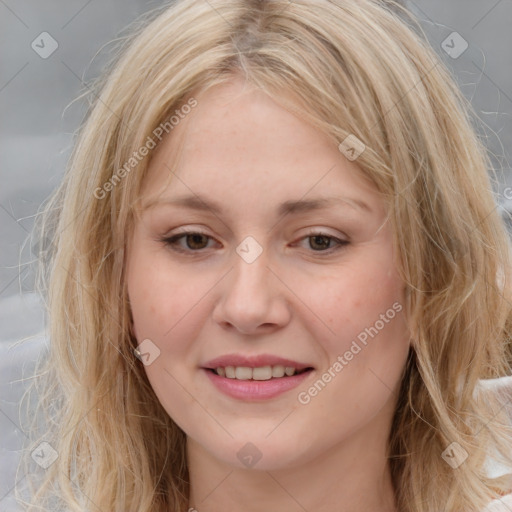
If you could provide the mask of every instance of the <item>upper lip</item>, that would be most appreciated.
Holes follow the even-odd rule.
[[[226,366],[255,368],[257,367],[281,365],[285,367],[292,367],[298,370],[302,370],[308,368],[312,368],[312,365],[302,363],[292,360],[273,355],[263,354],[250,356],[238,354],[227,354],[213,359],[207,362],[203,366],[203,368],[211,369],[215,369],[219,367],[228,367]]]

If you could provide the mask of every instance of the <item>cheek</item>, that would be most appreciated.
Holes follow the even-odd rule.
[[[201,305],[198,301],[202,291],[203,296],[208,289],[207,282],[202,290],[197,286],[190,286],[193,277],[183,272],[173,272],[169,270],[169,264],[164,252],[154,253],[145,249],[139,244],[135,244],[127,262],[127,287],[133,319],[134,332],[139,344],[148,339],[158,347],[157,356],[144,369],[158,399],[171,417],[176,420],[183,420],[182,411],[193,411],[194,400],[192,394],[183,392],[182,382],[186,382],[187,377],[183,361],[191,355],[190,340],[198,331],[201,325],[198,317],[201,313]],[[182,428],[190,428],[189,424],[178,421]]]
[[[127,266],[127,286],[134,325],[134,331],[139,342],[147,338],[152,339],[163,351],[172,339],[174,350],[180,350],[180,329],[185,322],[181,322],[182,318],[188,320],[196,314],[194,307],[202,293],[200,287],[190,285],[191,281],[190,276],[182,272],[171,272],[165,251],[156,250],[155,252],[142,248],[136,237],[133,249],[130,254]]]
[[[370,414],[379,408],[399,383],[401,374],[410,346],[410,340],[404,312],[404,297],[402,281],[399,277],[391,258],[386,258],[368,260],[344,282],[350,293],[337,292],[337,299],[332,302],[334,320],[332,329],[336,334],[327,349],[330,354],[330,361],[338,360],[338,356],[342,356],[344,378],[359,384],[352,397],[352,407],[364,414]],[[344,379],[339,379],[337,384],[341,385]]]
[[[310,403],[315,414],[322,415],[325,409],[332,413],[325,418],[325,428],[330,432],[343,432],[347,435],[354,429],[360,428],[381,411],[398,387],[409,349],[410,343],[404,312],[403,284],[396,271],[391,257],[382,254],[380,258],[370,257],[358,260],[342,272],[332,274],[331,280],[317,283],[310,297],[316,297],[313,309],[324,315],[322,324],[318,324],[314,336],[325,354],[324,365],[319,372],[318,379],[329,384],[316,385],[317,381],[310,387],[302,390],[301,403]],[[346,418],[347,411],[351,411],[349,422]],[[325,327],[325,323],[330,327],[329,332]]]
[[[323,325],[321,337],[325,340],[334,348],[342,348],[353,339],[361,332],[373,325],[391,308],[392,310],[388,316],[393,316],[393,322],[386,323],[386,330],[393,324],[393,330],[400,324],[402,329],[403,317],[398,321],[394,318],[397,307],[393,310],[393,304],[397,303],[403,308],[404,298],[402,281],[399,277],[392,260],[391,256],[384,251],[379,252],[379,258],[369,251],[361,257],[350,262],[346,267],[337,271],[332,271],[321,279],[314,281],[303,282],[304,295],[308,289],[307,298],[312,310],[318,313]],[[326,324],[329,328],[330,336],[326,336]]]

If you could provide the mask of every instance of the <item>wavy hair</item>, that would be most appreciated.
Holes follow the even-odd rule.
[[[41,273],[41,288],[48,300],[50,349],[41,369],[41,408],[51,415],[44,436],[59,454],[36,493],[30,509],[104,510],[124,512],[183,511],[188,507],[188,474],[185,450],[186,436],[161,407],[133,350],[135,346],[125,282],[126,246],[137,215],[137,203],[152,154],[130,161],[162,125],[194,95],[238,75],[264,91],[283,107],[317,128],[336,145],[352,134],[367,146],[356,162],[385,198],[394,233],[398,269],[406,287],[406,313],[413,345],[404,372],[388,445],[388,454],[398,509],[402,512],[480,512],[493,498],[510,491],[511,477],[488,478],[485,463],[488,454],[512,467],[510,419],[498,400],[479,386],[479,380],[510,376],[512,363],[509,241],[493,199],[489,157],[473,126],[476,117],[441,60],[430,47],[417,22],[395,1],[361,0],[179,0],[149,15],[133,29],[104,77],[95,84],[95,98],[80,130],[65,178],[43,210],[39,225],[48,249]],[[441,454],[454,441],[470,455],[456,470],[444,461]]]

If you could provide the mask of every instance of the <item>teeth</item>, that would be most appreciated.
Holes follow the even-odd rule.
[[[270,366],[266,366],[264,367],[259,367],[252,369],[252,376],[253,380],[268,380],[272,378],[272,367]]]
[[[248,367],[236,367],[235,370],[235,378],[239,380],[250,380],[252,377],[252,369]]]
[[[253,368],[247,367],[233,367],[235,366],[219,367],[215,369],[216,373],[220,376],[232,379],[243,380],[256,380],[260,381],[269,380],[272,378],[281,378],[285,376],[293,376],[298,371],[293,367],[285,367],[281,365],[276,365],[274,366],[266,366]]]
[[[277,378],[284,377],[285,373],[285,369],[284,366],[279,365],[275,365],[277,366],[272,367],[272,377]]]

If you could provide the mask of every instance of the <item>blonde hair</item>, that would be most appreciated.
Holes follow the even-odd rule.
[[[416,22],[396,3],[373,0],[208,0],[180,0],[145,22],[125,41],[126,48],[97,87],[99,94],[81,131],[65,178],[46,208],[41,225],[51,250],[43,276],[49,304],[51,350],[42,376],[46,383],[43,406],[53,412],[46,438],[60,454],[35,497],[32,507],[57,509],[56,503],[65,504],[68,510],[99,509],[113,511],[182,511],[188,507],[188,477],[184,434],[160,405],[133,350],[137,343],[130,331],[131,319],[124,278],[125,247],[135,221],[137,201],[151,157],[141,158],[119,175],[119,171],[190,96],[239,74],[338,144],[352,134],[367,146],[356,162],[387,200],[399,270],[407,288],[406,310],[413,345],[406,366],[389,441],[389,458],[398,510],[410,512],[480,511],[491,499],[508,490],[510,479],[488,479],[483,465],[487,452],[511,466],[509,419],[493,396],[479,391],[478,380],[507,376],[511,371],[509,263],[508,240],[491,192],[488,157],[471,124],[471,109],[440,60],[430,48]],[[452,469],[440,455],[454,441],[470,455],[457,469]]]

